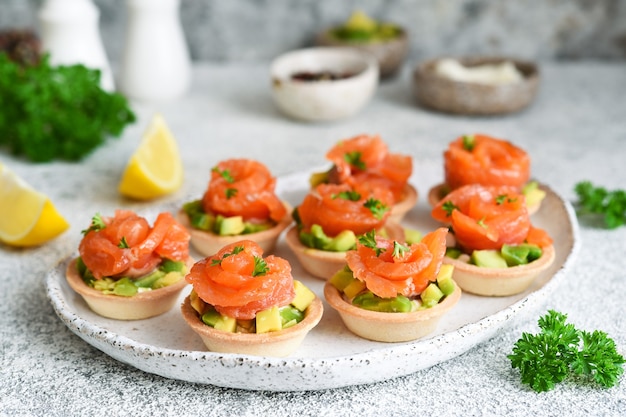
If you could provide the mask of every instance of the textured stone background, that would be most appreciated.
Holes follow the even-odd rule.
[[[362,0],[181,0],[181,18],[193,59],[220,61],[249,61],[269,59],[284,51],[309,45],[315,33],[325,27],[343,21],[357,7],[375,18],[396,22],[409,28],[411,39],[411,59],[422,59],[442,54],[510,54],[522,58],[543,60],[558,59],[599,59],[626,60],[626,0]],[[101,32],[110,61],[119,61],[123,46],[126,21],[126,6],[124,0],[94,0],[101,11]],[[36,12],[42,0],[0,0],[0,28],[37,26]]]

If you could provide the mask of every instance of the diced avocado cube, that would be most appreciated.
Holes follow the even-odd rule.
[[[202,204],[202,200],[198,199],[198,200],[189,201],[189,202],[183,204],[182,208],[185,213],[190,217],[194,214],[199,213],[204,213],[203,205]]]
[[[356,279],[344,288],[343,292],[345,296],[349,299],[353,298],[358,294],[363,291],[366,287],[365,283],[357,279]]]
[[[133,296],[138,292],[138,288],[134,284],[130,278],[124,277],[115,282],[113,290],[113,294],[121,296]]]
[[[224,236],[240,235],[245,228],[244,223],[242,216],[237,216],[227,217],[217,216],[218,221],[217,228],[218,226],[217,234]]]
[[[294,319],[287,322],[282,325],[282,329],[286,329],[295,325],[298,324],[298,321]]]
[[[304,313],[296,308],[290,306],[280,307],[279,312],[280,312],[282,328],[285,328],[286,324],[293,321],[297,323],[301,321],[304,317]]]
[[[528,263],[528,257],[530,250],[529,248],[523,245],[510,245],[504,244],[501,249],[501,255],[505,260],[508,266],[514,266],[523,265]]]
[[[352,300],[352,304],[368,310],[379,311],[379,305],[382,299],[373,294],[371,291],[367,291],[357,294]]]
[[[453,293],[456,287],[455,283],[452,278],[444,278],[446,279],[438,280],[437,282],[437,286],[439,287],[443,294],[447,296]]]
[[[298,280],[294,280],[294,284],[295,296],[291,303],[294,307],[301,311],[305,311],[312,302],[316,297],[315,293],[308,288]]]
[[[162,271],[167,273],[170,272],[184,272],[186,266],[184,262],[182,261],[175,261],[167,259],[164,259],[159,268]]]
[[[330,245],[332,239],[326,235],[320,225],[315,224],[311,226],[310,232],[312,239],[313,247],[317,249],[323,250]]]
[[[539,184],[535,181],[531,181],[525,185],[522,189],[522,193],[524,194],[526,201],[526,206],[533,206],[538,204],[544,199],[546,195],[545,191],[539,188]]]
[[[282,322],[280,312],[278,307],[275,306],[268,309],[258,312],[256,316],[256,327],[257,333],[263,333],[275,331],[280,331],[282,328]]]
[[[350,270],[346,268],[344,268],[333,275],[329,280],[332,285],[340,291],[343,292],[347,286],[356,280]]]
[[[412,310],[413,306],[412,302],[406,297],[402,295],[397,295],[399,296],[389,299],[384,299],[384,301],[380,303],[380,311],[385,312],[409,312]]]
[[[244,229],[242,232],[242,234],[258,233],[259,232],[270,229],[274,225],[270,222],[257,223],[251,222],[244,222]]]
[[[454,266],[449,264],[442,264],[439,271],[437,275],[437,281],[439,281],[452,278],[454,269]]]
[[[153,284],[160,278],[166,275],[166,273],[160,270],[155,270],[149,274],[138,279],[134,281],[134,285],[141,288],[152,288]]]
[[[208,231],[213,229],[215,225],[215,217],[209,214],[205,213],[194,213],[189,216],[191,225],[195,228],[201,230]]]
[[[405,228],[404,232],[405,236],[405,240],[407,244],[411,244],[420,242],[423,236],[422,234],[423,233],[418,230],[409,228]]]
[[[315,188],[316,186],[320,184],[325,183],[328,181],[328,172],[317,172],[319,173],[314,173],[310,176],[309,181],[311,188]]]
[[[237,319],[221,315],[220,316],[213,327],[217,330],[233,333],[236,331],[237,325]]]
[[[206,311],[202,314],[201,319],[204,323],[212,327],[214,327],[217,322],[221,318],[221,314],[216,311],[212,306],[207,306],[207,307]]]
[[[112,294],[114,289],[115,283],[116,282],[112,279],[106,277],[101,279],[93,281],[93,288],[99,291]]]
[[[445,256],[454,259],[458,259],[462,253],[462,252],[460,249],[452,247],[447,247],[446,249]]]
[[[329,242],[324,249],[325,250],[337,252],[345,252],[353,248],[356,244],[357,239],[355,233],[351,230],[344,230],[337,235],[333,238]]]
[[[192,290],[189,297],[190,297],[190,304],[193,309],[199,314],[201,315],[203,314],[207,304],[202,300],[194,290]]]
[[[179,272],[169,272],[155,281],[152,286],[152,289],[157,289],[165,287],[173,284],[183,279],[183,274]]]
[[[523,244],[529,248],[528,261],[531,262],[538,259],[542,256],[543,251],[542,251],[541,247],[538,246],[533,244]]]
[[[431,283],[420,295],[423,305],[429,308],[439,303],[439,299],[443,298],[444,294],[440,288],[435,284]]]
[[[472,252],[470,259],[473,264],[480,267],[491,268],[507,268],[507,263],[499,251],[495,250],[476,250]]]

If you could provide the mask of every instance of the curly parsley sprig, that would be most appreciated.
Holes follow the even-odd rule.
[[[616,190],[610,191],[600,186],[594,186],[590,181],[583,181],[575,184],[575,191],[579,199],[577,203],[577,214],[580,216],[591,214],[601,215],[606,228],[613,229],[626,224],[626,191],[622,190]]]
[[[597,330],[591,333],[583,330],[576,329],[572,324],[566,323],[566,315],[550,309],[547,314],[539,319],[538,324],[541,330],[538,334],[523,333],[521,338],[515,343],[512,354],[507,356],[510,360],[513,368],[519,368],[522,382],[527,384],[537,392],[548,391],[554,388],[557,383],[561,382],[572,375],[576,375],[594,382],[606,388],[615,386],[623,372],[623,365],[626,361],[617,351],[614,341],[604,332]]]

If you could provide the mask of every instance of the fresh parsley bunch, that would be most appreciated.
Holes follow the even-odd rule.
[[[610,229],[613,229],[626,224],[626,191],[622,190],[607,191],[604,187],[594,186],[590,181],[583,181],[575,184],[575,191],[579,199],[577,206],[577,215],[596,214],[602,215],[605,226]]]
[[[6,146],[14,155],[22,155],[35,162],[43,162],[59,159],[75,161],[88,154],[103,143],[108,135],[119,136],[127,124],[135,121],[136,117],[128,105],[126,98],[118,93],[109,93],[100,88],[100,71],[80,65],[64,66],[51,66],[47,55],[37,64],[23,67],[9,59],[6,53],[0,52],[0,146]]]
[[[614,341],[604,332],[596,330],[591,333],[576,329],[572,324],[566,323],[566,315],[550,309],[547,314],[539,319],[538,324],[542,332],[534,335],[525,332],[514,346],[512,354],[508,355],[513,368],[519,368],[522,382],[528,384],[535,392],[550,391],[557,384],[573,374],[597,383],[606,388],[616,385],[623,372],[623,365],[626,361],[617,351]]]

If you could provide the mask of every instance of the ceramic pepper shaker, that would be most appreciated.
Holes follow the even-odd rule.
[[[124,53],[122,59],[120,77],[120,89],[130,98],[142,101],[160,101],[172,99],[184,94],[189,86],[191,78],[191,66],[189,53],[180,21],[179,12],[180,0],[127,0],[128,23]]]
[[[50,54],[50,64],[55,65],[67,65],[82,64],[89,68],[99,69],[101,72],[100,87],[111,92],[115,89],[114,80],[100,35],[99,26],[100,11],[91,0],[44,0],[38,12],[38,17],[41,33],[42,49]]]

